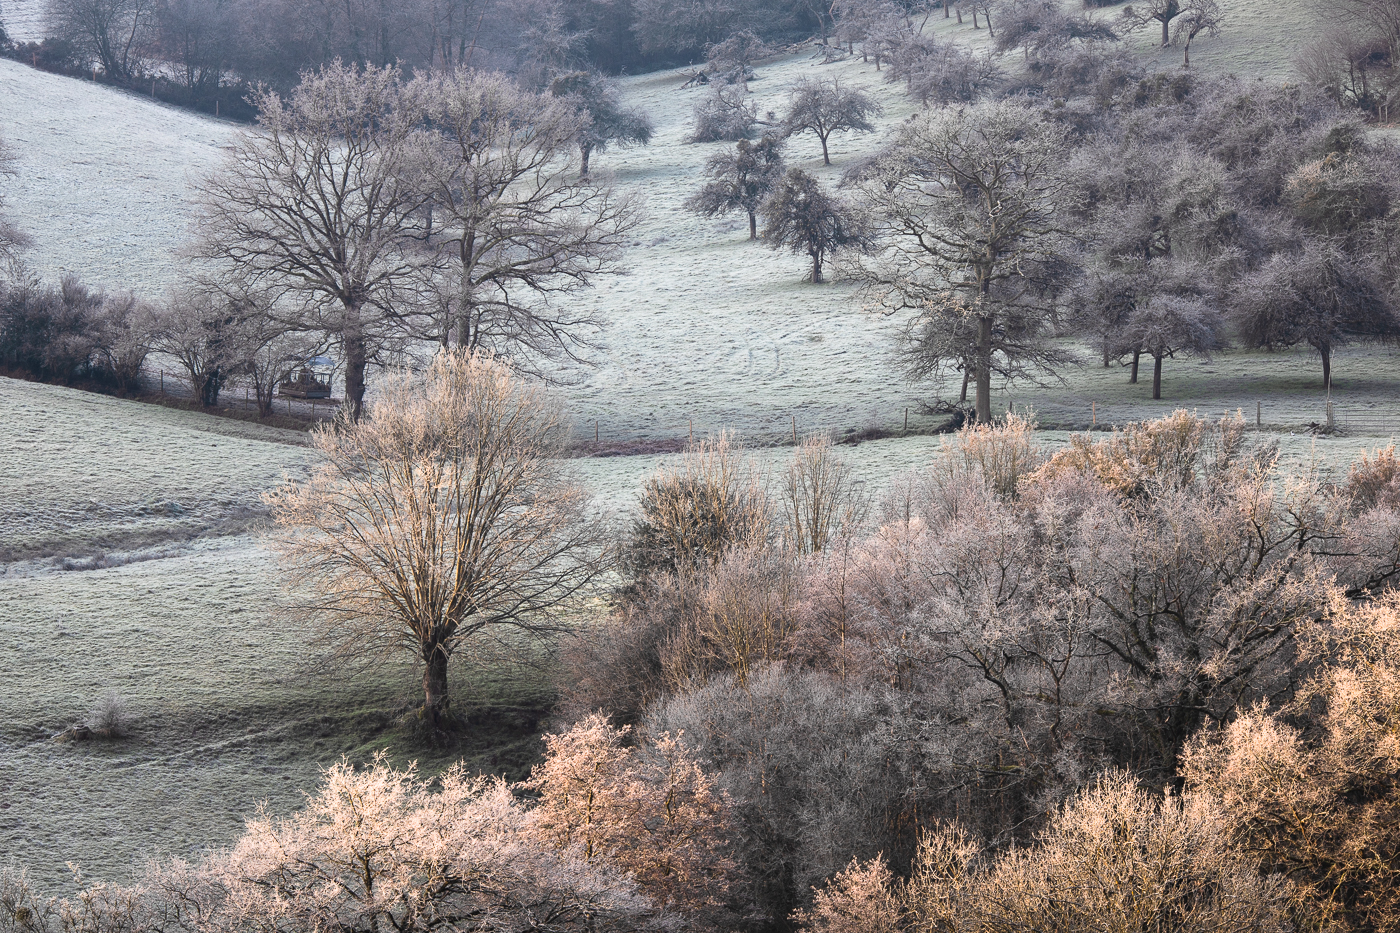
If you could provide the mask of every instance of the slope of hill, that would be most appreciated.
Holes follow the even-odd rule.
[[[178,276],[178,252],[188,237],[191,218],[191,184],[215,167],[232,125],[191,114],[128,92],[35,70],[13,61],[0,59],[0,132],[18,158],[18,177],[11,183],[10,212],[14,222],[33,237],[36,246],[25,257],[34,270],[51,281],[68,272],[89,283],[155,298]]]

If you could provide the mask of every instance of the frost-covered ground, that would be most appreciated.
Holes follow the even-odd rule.
[[[0,0],[0,25],[3,25],[11,39],[17,42],[39,41],[43,36],[43,26],[44,0]]]

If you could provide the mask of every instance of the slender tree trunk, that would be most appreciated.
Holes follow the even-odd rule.
[[[964,372],[959,400],[959,404],[965,404],[967,401],[970,378],[971,378],[971,369],[965,367]]]
[[[1155,400],[1160,400],[1161,396],[1161,378],[1163,354],[1154,354],[1153,392],[1151,397]]]
[[[992,420],[990,404],[990,387],[991,381],[990,364],[992,352],[992,320],[985,316],[979,319],[978,338],[978,357],[976,363],[976,418],[979,423],[990,424]]]
[[[1164,48],[1170,44],[1169,28],[1170,18],[1164,18],[1161,20],[1162,24],[1162,39],[1161,46]]]
[[[757,240],[756,217],[756,213],[753,211],[748,211],[749,229],[749,240]]]
[[[1191,37],[1188,35],[1184,48],[1184,55],[1183,68],[1189,68],[1189,52],[1191,41]]]
[[[581,166],[580,177],[587,177],[589,172],[589,168],[591,153],[593,147],[590,145],[580,145],[581,157]]]
[[[1331,348],[1329,342],[1323,341],[1318,346],[1322,361],[1324,389],[1330,391],[1331,383]]]
[[[423,719],[425,726],[435,731],[443,728],[447,723],[450,703],[447,680],[447,655],[438,647],[434,647],[425,661],[423,680],[425,699],[423,710]]]
[[[1130,369],[1130,384],[1136,384],[1138,381],[1139,363],[1141,354],[1141,348],[1135,348],[1133,354]]]
[[[828,152],[827,136],[821,136],[821,141],[823,153],[824,165],[831,165]]]
[[[974,6],[972,11],[973,19],[973,23],[974,29],[980,29],[979,20],[979,15],[976,6]]]
[[[944,0],[943,6],[945,19],[949,19],[951,12],[951,0]]]
[[[821,252],[812,252],[812,269],[810,278],[811,284],[821,284],[823,281],[821,256]]]

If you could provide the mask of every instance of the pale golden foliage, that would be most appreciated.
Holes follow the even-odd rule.
[[[936,461],[931,468],[937,471],[947,471],[955,475],[981,475],[988,488],[1005,500],[1014,497],[1021,479],[1037,470],[1044,461],[1044,455],[1035,439],[1035,423],[1033,417],[1009,412],[1002,421],[994,422],[979,422],[960,429],[951,442],[943,445],[941,463]]]
[[[547,756],[523,785],[541,796],[533,817],[536,831],[559,850],[575,852],[591,863],[611,865],[633,877],[641,891],[661,904],[695,914],[717,910],[722,904],[736,869],[727,852],[729,838],[735,829],[731,807],[726,795],[677,737],[665,733],[651,736],[635,748],[624,747],[630,728],[613,728],[601,714],[592,714],[563,733],[545,735]]]
[[[1306,644],[1310,655],[1332,660],[1302,689],[1288,713],[1304,730],[1261,708],[1244,714],[1218,734],[1198,736],[1184,754],[1183,772],[1189,784],[1217,794],[1241,844],[1296,884],[1302,912],[1318,926],[1350,930],[1391,930],[1400,922],[1400,791],[1394,777],[1400,770],[1400,594],[1392,591],[1372,604],[1353,607],[1336,597],[1328,621],[1309,630]]]
[[[1161,798],[1144,790],[1129,776],[1116,772],[1103,777],[1060,809],[1031,846],[994,857],[977,855],[976,848],[957,827],[944,827],[925,835],[911,880],[902,884],[892,882],[879,866],[851,867],[817,898],[820,909],[800,916],[813,929],[833,933],[873,928],[990,933],[1145,933],[1170,930],[1174,933],[1284,933],[1293,929],[1287,910],[1287,885],[1263,877],[1232,844],[1225,820],[1209,795]]]
[[[779,494],[786,542],[799,554],[813,554],[823,550],[835,534],[850,534],[861,525],[868,507],[861,485],[850,468],[836,453],[828,435],[818,435],[802,441],[781,480]]]
[[[1189,488],[1208,473],[1228,467],[1237,458],[1243,441],[1244,423],[1242,416],[1226,417],[1214,425],[1193,413],[1178,410],[1165,418],[1128,425],[1097,441],[1089,434],[1071,436],[1069,446],[1058,451],[1031,478],[1031,482],[1044,481],[1070,470],[1095,476],[1104,485],[1126,496],[1137,496]]]
[[[856,860],[813,894],[813,904],[810,910],[797,910],[792,917],[796,923],[813,933],[893,933],[900,929],[903,911],[895,892],[894,878],[882,855],[864,863]]]
[[[1360,510],[1376,507],[1400,510],[1400,461],[1394,443],[1377,450],[1372,457],[1365,452],[1351,467],[1348,474],[1347,489],[1356,508]]]

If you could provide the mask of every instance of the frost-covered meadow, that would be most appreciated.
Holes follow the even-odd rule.
[[[414,688],[411,669],[394,666],[349,683],[320,676],[309,664],[301,633],[269,611],[279,598],[275,561],[257,535],[261,492],[308,463],[303,437],[293,432],[0,378],[0,690],[0,851],[28,864],[43,886],[61,887],[74,857],[94,877],[120,877],[146,857],[228,842],[260,799],[281,812],[296,806],[327,763],[373,749]],[[628,101],[649,111],[657,127],[653,145],[595,156],[595,165],[646,200],[648,214],[625,258],[625,271],[579,297],[611,321],[595,365],[563,392],[581,437],[673,440],[728,428],[765,445],[763,463],[781,468],[790,431],[902,430],[906,408],[914,434],[841,448],[872,490],[932,457],[941,440],[918,432],[942,420],[917,409],[932,387],[907,385],[890,355],[899,322],[865,312],[845,284],[806,285],[806,260],[747,242],[744,219],[705,220],[682,209],[707,156],[726,144],[686,145],[692,107],[707,91],[681,88],[686,75],[677,69],[624,80]],[[181,273],[180,248],[191,232],[193,185],[217,163],[234,127],[122,92],[0,61],[0,131],[20,157],[8,204],[15,220],[37,240],[28,260],[48,280],[70,271],[92,284],[156,299]],[[1088,364],[1054,387],[1019,387],[994,403],[1037,412],[1048,444],[1062,443],[1068,430],[1158,416],[1180,406],[1213,415],[1238,411],[1263,423],[1257,439],[1279,441],[1286,468],[1342,471],[1359,452],[1382,446],[1400,431],[1400,357],[1388,347],[1339,351],[1332,401],[1343,435],[1315,439],[1306,428],[1327,418],[1319,364],[1309,353],[1227,353],[1210,360],[1168,361],[1162,402],[1151,402],[1148,382],[1129,387],[1124,370]],[[1223,36],[1192,46],[1195,67],[1283,77],[1312,14],[1251,1],[1230,4]],[[760,68],[752,88],[761,114],[781,110],[788,88],[805,75],[837,76],[884,99],[883,130],[910,115],[915,108],[860,57],[831,62],[810,46]],[[593,490],[600,511],[625,518],[643,481],[664,456],[580,457],[569,464]],[[126,697],[134,719],[133,739],[118,746],[54,743],[50,737],[83,716],[110,689]],[[877,134],[834,136],[829,169],[814,137],[793,139],[787,158],[829,182],[880,142]],[[543,689],[537,677],[477,671],[465,693],[528,710]],[[40,0],[3,0],[0,15],[16,39],[37,38]],[[931,27],[983,45],[987,35],[936,17]],[[1177,51],[1152,52],[1150,36],[1132,40],[1165,68],[1177,65]],[[518,767],[530,752],[522,746],[481,766]]]

